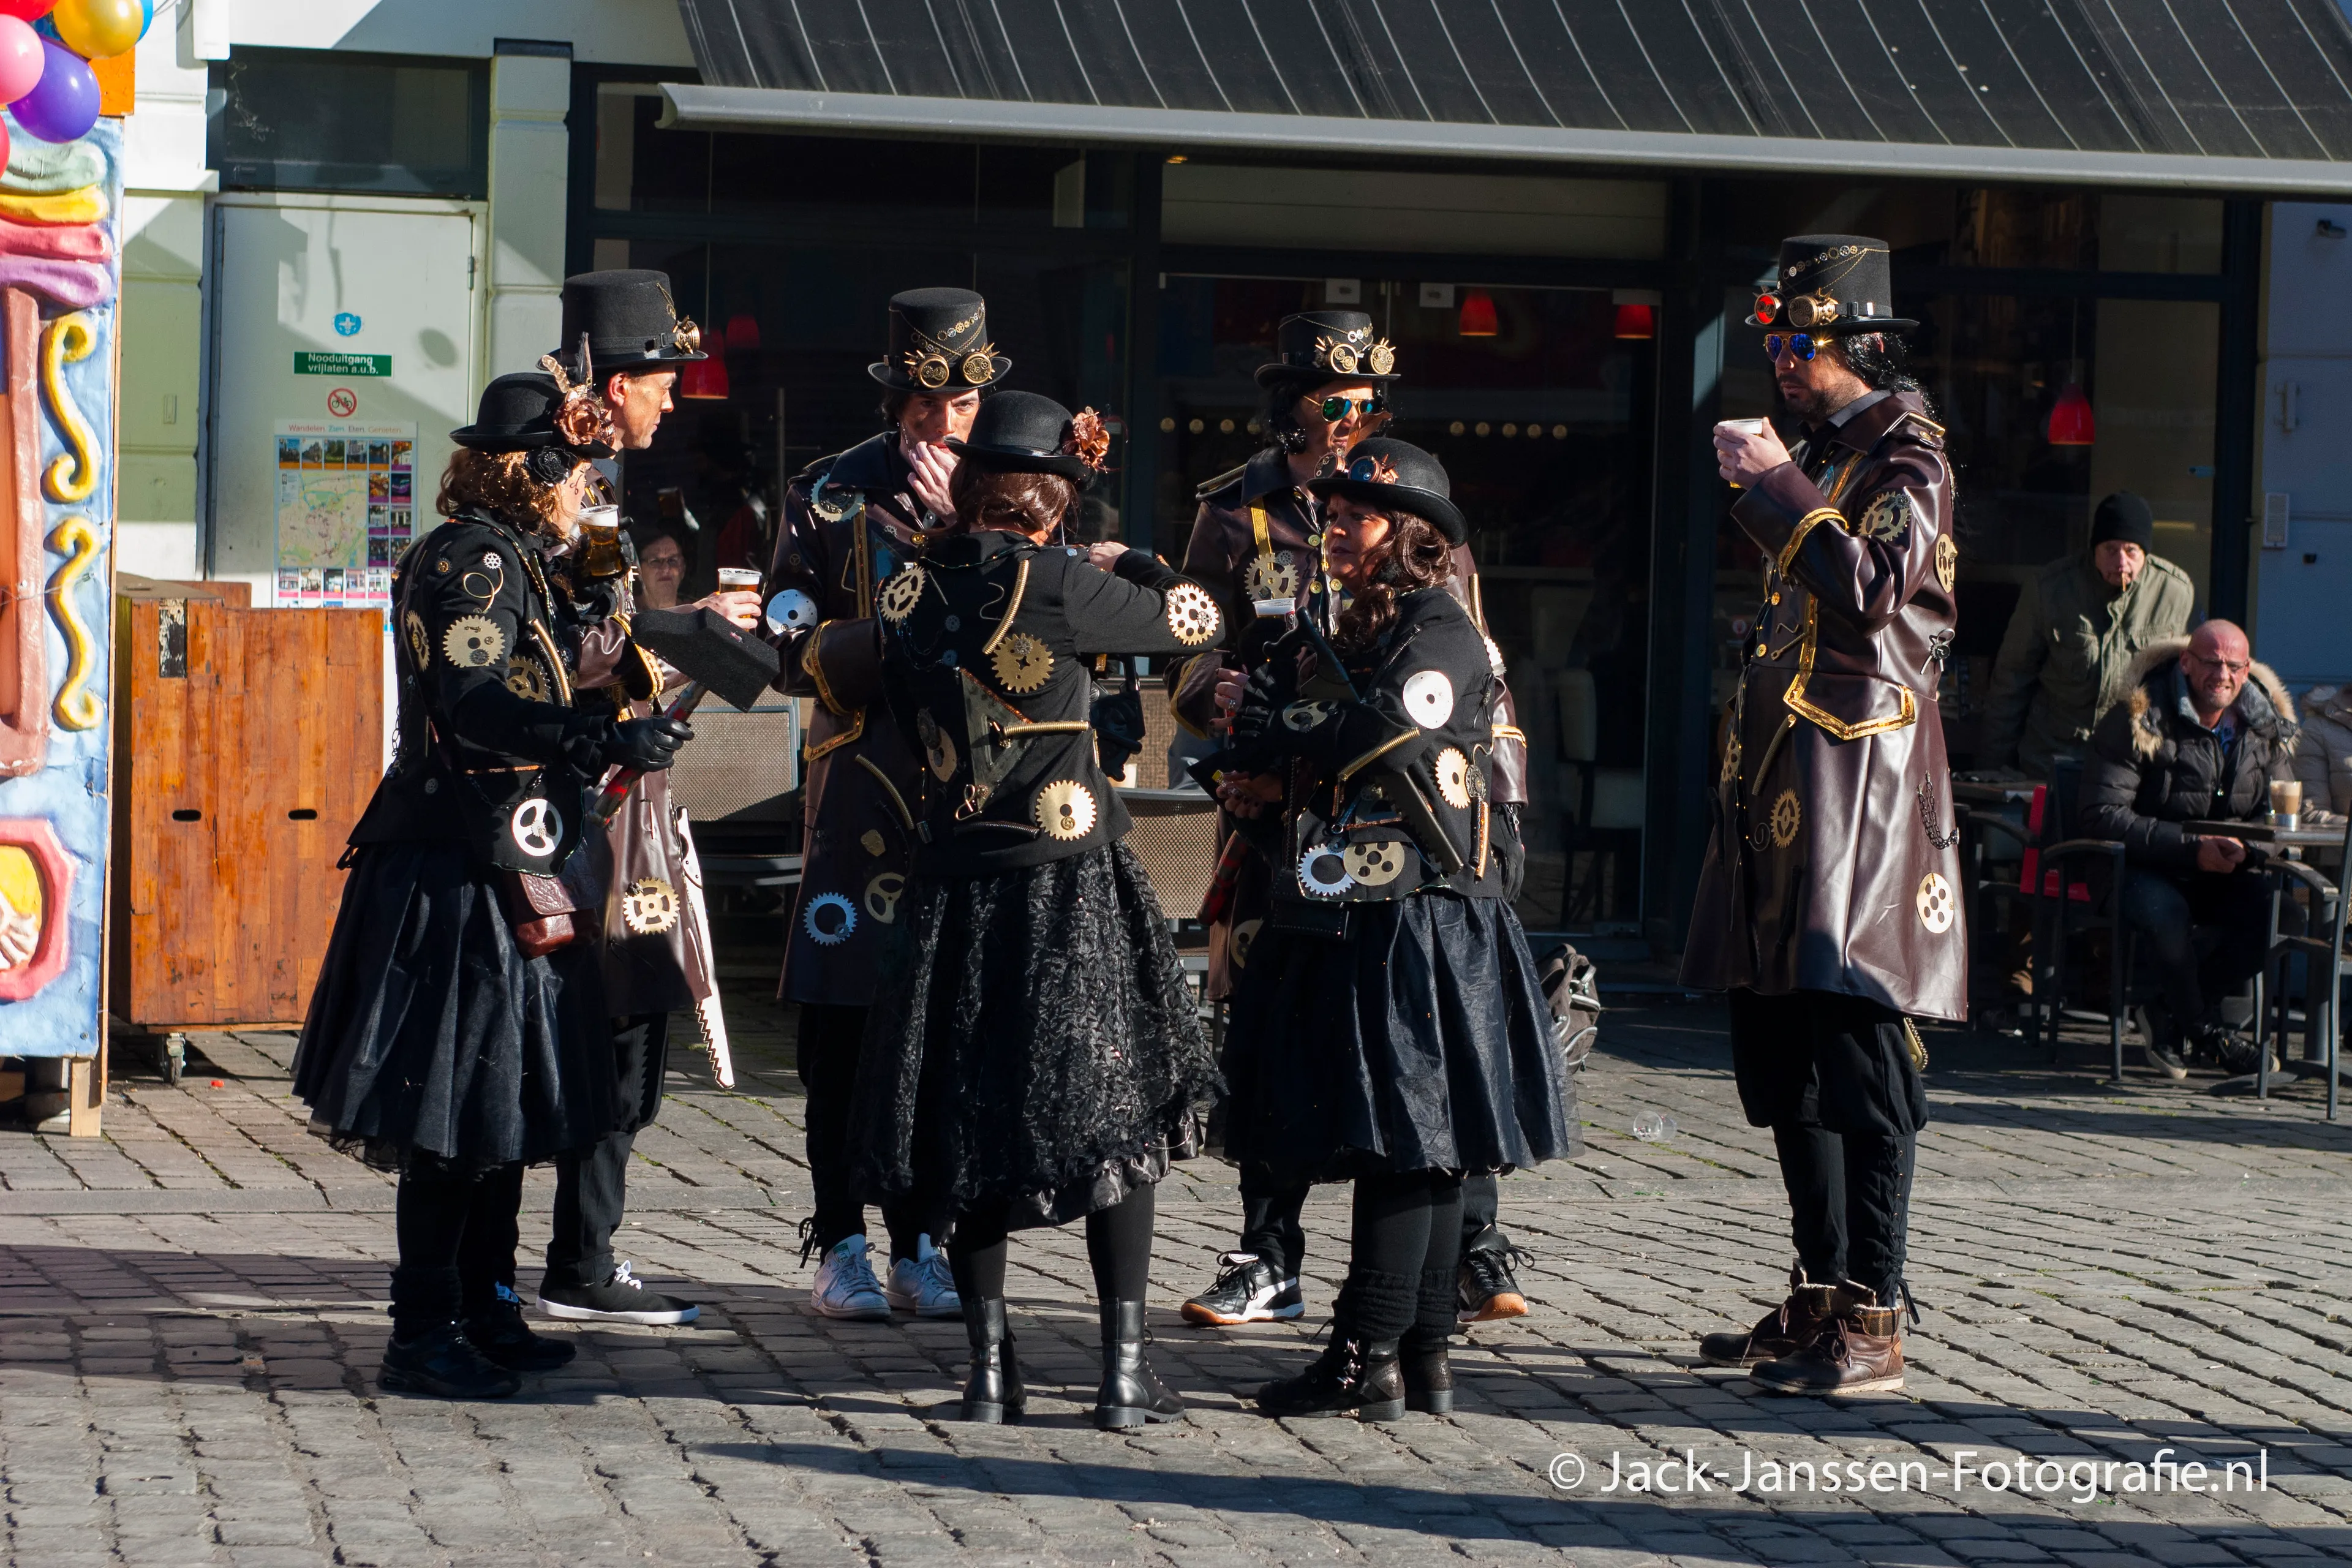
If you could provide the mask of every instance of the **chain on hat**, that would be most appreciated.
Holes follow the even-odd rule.
[[[952,374],[960,373],[964,382],[974,386],[985,384],[994,373],[992,341],[970,350],[959,350],[907,321],[908,329],[916,344],[902,358],[910,378],[926,389],[937,390],[947,385]],[[948,328],[943,337],[950,339],[971,330],[983,317],[977,313]]]

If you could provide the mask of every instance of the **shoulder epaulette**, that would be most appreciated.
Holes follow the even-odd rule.
[[[1206,501],[1215,492],[1239,481],[1246,471],[1249,465],[1245,462],[1203,482],[1195,489],[1195,500]]]
[[[1940,448],[1947,434],[1946,427],[1916,410],[1906,409],[1888,426],[1889,434],[1907,424],[1915,426],[1929,445]]]

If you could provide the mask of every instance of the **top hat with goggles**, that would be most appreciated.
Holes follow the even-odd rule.
[[[574,275],[565,279],[562,291],[562,333],[556,353],[573,359],[584,335],[594,373],[649,373],[703,359],[700,328],[677,313],[667,273],[651,269],[608,269]],[[572,374],[588,374],[592,367],[569,362]]]
[[[1880,332],[1901,333],[1916,329],[1917,321],[1894,315],[1889,247],[1884,239],[1854,235],[1810,235],[1789,237],[1781,242],[1777,280],[1759,291],[1748,326],[1773,329],[1789,329],[1820,337],[1842,337]]]
[[[873,380],[892,390],[951,397],[994,384],[1010,373],[1012,361],[995,353],[988,333],[985,301],[979,294],[961,289],[934,288],[903,291],[890,300],[888,358],[867,367]]]
[[[1345,380],[1383,382],[1396,379],[1394,347],[1388,340],[1375,336],[1371,316],[1360,311],[1326,310],[1297,313],[1283,318],[1277,325],[1276,361],[1258,367],[1255,378],[1263,388],[1279,380],[1318,382]]]

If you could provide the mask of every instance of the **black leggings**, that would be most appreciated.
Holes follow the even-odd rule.
[[[1134,1190],[1118,1204],[1086,1215],[1086,1237],[1097,1297],[1101,1301],[1146,1300],[1156,1216],[1156,1186],[1146,1184]],[[1010,1244],[1006,1207],[1000,1203],[958,1211],[949,1255],[958,1290],[967,1301],[1003,1297]]]
[[[1336,1313],[1342,1331],[1352,1337],[1376,1342],[1396,1341],[1405,1336],[1443,1339],[1454,1330],[1461,1237],[1463,1181],[1460,1174],[1438,1170],[1381,1173],[1360,1178],[1354,1185],[1349,1270]]]
[[[420,1159],[402,1173],[396,1193],[394,1219],[399,1258],[390,1281],[394,1337],[407,1340],[440,1323],[486,1310],[495,1300],[497,1287],[512,1281],[523,1169],[520,1163],[493,1167],[477,1173],[457,1173]]]
[[[866,1231],[866,1209],[851,1180],[850,1121],[867,1008],[802,1003],[796,1038],[798,1072],[805,1089],[806,1149],[814,1204],[809,1252],[820,1256],[847,1237]],[[893,1260],[916,1257],[919,1236],[929,1235],[936,1243],[945,1231],[947,1215],[933,1205],[902,1196],[881,1204]]]

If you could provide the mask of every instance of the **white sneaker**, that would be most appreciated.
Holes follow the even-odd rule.
[[[861,1234],[846,1238],[834,1247],[821,1262],[811,1295],[812,1307],[821,1315],[844,1320],[887,1321],[891,1318],[891,1305],[882,1292],[872,1271],[866,1237]]]
[[[947,1254],[933,1246],[928,1234],[919,1237],[917,1257],[894,1260],[883,1292],[891,1306],[924,1319],[961,1319],[963,1306],[954,1285]]]

